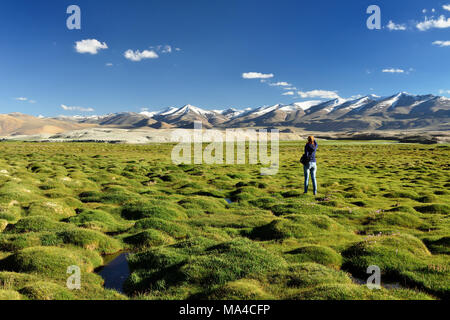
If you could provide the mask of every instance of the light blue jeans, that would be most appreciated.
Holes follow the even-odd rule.
[[[313,184],[313,189],[314,195],[317,194],[317,182],[316,178],[317,166],[316,162],[309,162],[309,164],[305,166],[304,164],[304,178],[305,176],[304,183],[304,191],[306,194],[308,190],[309,180],[309,175],[311,175],[312,182]]]

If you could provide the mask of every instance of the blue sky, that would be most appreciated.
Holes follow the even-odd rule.
[[[308,100],[323,100],[336,95],[345,98],[367,94],[388,95],[401,91],[418,94],[427,93],[450,95],[450,0],[438,1],[399,0],[394,1],[354,0],[339,1],[261,0],[140,0],[117,1],[49,0],[43,1],[9,0],[0,3],[0,28],[1,48],[0,71],[0,113],[19,112],[36,115],[102,114],[123,111],[139,111],[143,108],[154,111],[189,103],[206,109],[243,108]],[[382,30],[370,30],[366,27],[367,7],[376,3],[381,9]],[[67,7],[73,3],[81,8],[81,30],[67,30]]]

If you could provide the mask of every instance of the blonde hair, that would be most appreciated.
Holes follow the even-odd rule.
[[[314,136],[308,136],[308,143],[310,144],[314,144],[315,140]]]

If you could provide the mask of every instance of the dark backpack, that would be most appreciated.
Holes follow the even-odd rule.
[[[300,159],[300,161],[304,166],[308,165],[311,160],[312,156],[307,156],[306,153],[305,154],[304,153]],[[315,146],[314,149],[315,149],[314,151],[316,150],[317,146]]]
[[[307,165],[309,164],[310,160],[310,158],[305,155],[307,154],[303,154],[300,160],[301,163],[306,166]]]

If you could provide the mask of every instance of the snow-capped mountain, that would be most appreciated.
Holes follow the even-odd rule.
[[[309,111],[308,114],[311,118],[316,117],[317,119],[321,117],[331,119],[335,119],[348,113],[352,111],[357,111],[364,106],[368,104],[378,100],[380,97],[373,95],[369,95],[367,96],[351,100],[334,100],[326,103],[316,108]]]
[[[194,121],[200,121],[205,128],[251,127],[272,126],[294,126],[312,130],[348,130],[404,128],[436,126],[449,126],[450,110],[450,99],[443,97],[431,95],[414,95],[403,92],[391,96],[383,97],[372,95],[347,100],[339,98],[328,101],[311,101],[297,102],[290,104],[278,104],[251,109],[239,110],[232,108],[221,110],[207,110],[188,104],[179,108],[171,107],[159,112],[143,112],[139,113],[127,112],[98,116],[90,116],[58,117],[59,120],[102,125],[128,127],[177,128],[193,128]]]
[[[195,121],[200,121],[205,128],[211,128],[219,125],[227,121],[229,119],[227,117],[215,111],[205,110],[189,104],[188,104],[180,108],[170,108],[160,113],[155,114],[152,118],[158,121],[170,124],[170,125],[182,128],[187,127],[192,128]]]
[[[349,116],[369,116],[390,117],[401,114],[404,115],[408,115],[414,108],[422,103],[428,101],[436,96],[430,95],[413,95],[403,92],[402,92],[395,95],[384,98],[376,99],[365,104],[361,106],[361,108],[354,110],[346,115]]]
[[[224,116],[229,119],[232,119],[241,115],[246,112],[251,110],[251,108],[248,108],[244,110],[238,110],[234,108],[229,108],[225,110],[212,110],[215,112]]]
[[[158,113],[156,112],[143,111],[138,114],[140,114],[145,116],[151,118]]]
[[[321,117],[330,113],[336,109],[341,105],[347,102],[347,100],[341,98],[337,98],[332,100],[320,103],[307,109],[305,112],[304,118],[307,119],[317,119]]]

